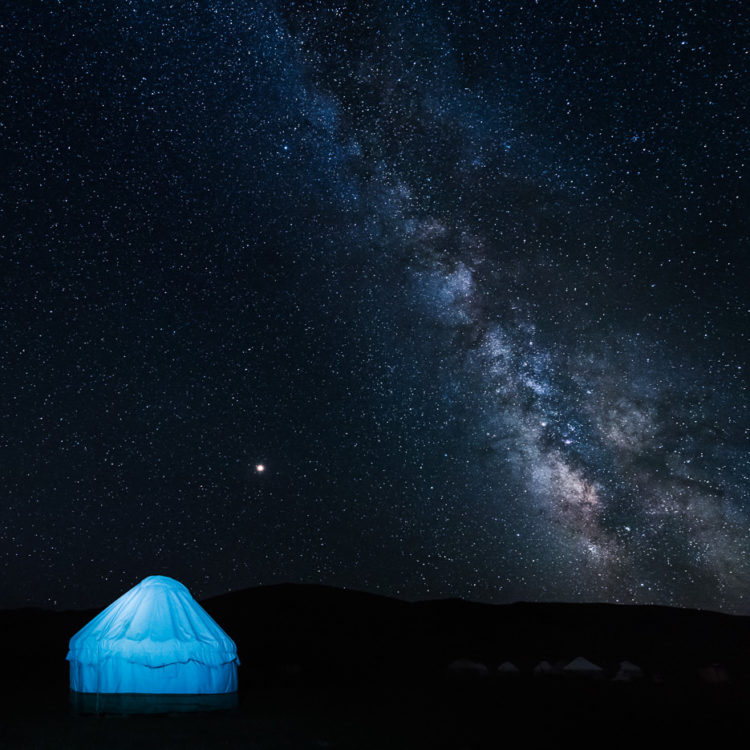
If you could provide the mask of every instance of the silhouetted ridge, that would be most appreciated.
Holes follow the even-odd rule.
[[[292,675],[311,684],[373,684],[398,674],[400,680],[432,680],[444,676],[448,664],[459,658],[473,658],[494,668],[509,660],[527,674],[540,661],[558,662],[581,655],[601,665],[611,675],[621,660],[634,661],[651,675],[694,676],[701,667],[718,663],[726,666],[734,679],[746,680],[750,674],[750,617],[663,607],[602,604],[532,603],[494,605],[454,600],[408,602],[366,592],[305,584],[280,584],[227,593],[201,601],[206,610],[236,642],[241,662],[240,685],[261,685],[279,679],[279,675]],[[0,626],[12,643],[20,644],[10,656],[9,670],[18,673],[20,683],[43,671],[47,680],[66,690],[67,672],[65,657],[70,637],[99,611],[59,612],[26,609],[0,612]]]

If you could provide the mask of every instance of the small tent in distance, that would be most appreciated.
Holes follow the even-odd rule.
[[[597,679],[603,677],[604,673],[603,669],[597,665],[582,657],[578,656],[563,667],[563,675],[574,677],[583,677],[591,679]]]
[[[237,703],[237,666],[239,662],[234,642],[193,598],[186,587],[174,579],[163,576],[150,576],[119,598],[73,636],[67,658],[70,663],[70,684],[73,707],[82,712],[105,713],[159,713],[230,708]]]

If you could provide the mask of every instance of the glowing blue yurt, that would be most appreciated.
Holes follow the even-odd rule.
[[[187,588],[176,580],[163,576],[150,576],[119,598],[72,637],[67,658],[70,663],[70,688],[74,707],[83,711],[104,712],[163,712],[228,708],[236,704],[238,658],[235,643],[193,598]]]

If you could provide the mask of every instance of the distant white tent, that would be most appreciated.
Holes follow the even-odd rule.
[[[598,677],[603,675],[603,669],[583,657],[578,656],[563,667],[563,673],[568,675]]]
[[[488,667],[483,663],[463,658],[454,661],[448,667],[448,673],[452,676],[466,678],[478,678],[487,677],[489,673]]]
[[[499,665],[497,670],[498,674],[502,676],[506,676],[519,675],[520,671],[516,665],[509,661],[505,661]]]
[[[191,710],[230,707],[236,703],[238,657],[234,642],[193,598],[185,586],[173,579],[163,576],[150,576],[119,598],[72,637],[67,658],[70,663],[70,684],[75,705],[82,710],[125,712]]]

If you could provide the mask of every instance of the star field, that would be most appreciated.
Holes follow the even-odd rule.
[[[748,18],[740,2],[251,2],[105,2],[7,3],[1,16],[3,174],[0,229],[0,452],[4,479],[0,534],[0,606],[93,606],[109,600],[148,574],[174,575],[199,596],[280,581],[321,582],[413,598],[464,597],[485,601],[556,600],[667,604],[750,613],[750,474],[748,238]]]

